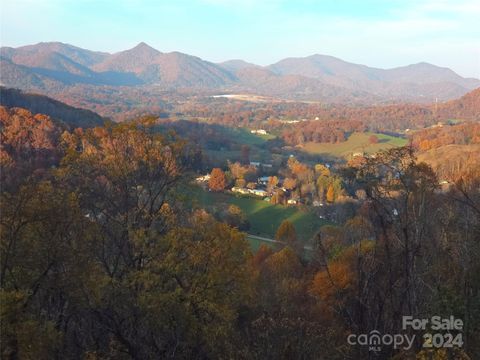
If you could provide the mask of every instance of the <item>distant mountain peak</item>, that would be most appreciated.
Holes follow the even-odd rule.
[[[153,53],[160,54],[161,52],[144,42],[141,42],[136,45],[136,46],[129,50],[131,51],[135,51],[148,52]]]
[[[134,48],[148,48],[153,49],[153,47],[152,47],[146,43],[142,41],[143,42],[138,43]]]

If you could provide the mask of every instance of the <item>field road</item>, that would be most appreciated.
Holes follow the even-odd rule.
[[[246,234],[248,237],[262,241],[273,243],[277,243],[281,244],[283,243],[274,239],[263,237],[247,233]],[[310,251],[311,251],[314,249],[310,246],[304,246],[304,249]]]

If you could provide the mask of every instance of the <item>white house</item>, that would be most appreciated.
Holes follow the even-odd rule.
[[[250,189],[249,192],[254,195],[256,196],[260,196],[263,197],[267,196],[267,192],[265,190],[259,189]]]
[[[198,182],[204,182],[209,181],[211,176],[209,175],[211,174],[206,174],[206,175],[198,177],[195,180]]]
[[[251,130],[251,133],[254,134],[267,135],[267,131],[263,129],[259,129],[257,130]]]
[[[291,205],[295,205],[297,204],[297,200],[293,199],[288,199],[287,202],[287,204]]]
[[[233,192],[239,193],[242,194],[248,194],[249,192],[249,190],[245,188],[236,187],[232,187],[231,190]]]

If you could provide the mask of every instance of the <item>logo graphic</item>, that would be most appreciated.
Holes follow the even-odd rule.
[[[422,348],[440,348],[463,347],[463,337],[462,333],[463,327],[463,321],[453,316],[447,318],[443,318],[439,316],[433,316],[429,319],[415,318],[411,316],[403,316],[402,321],[402,330],[413,330],[419,332],[425,331],[426,332],[411,335],[399,333],[393,334],[382,334],[377,330],[373,330],[368,333],[360,334],[352,334],[348,335],[347,340],[348,344],[354,346],[367,346],[369,351],[380,352],[383,346],[390,346],[394,349],[411,350],[417,337],[423,339]]]

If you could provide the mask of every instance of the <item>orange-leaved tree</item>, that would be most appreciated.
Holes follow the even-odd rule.
[[[225,173],[219,168],[214,168],[210,174],[209,185],[210,190],[217,191],[221,191],[225,189],[226,185],[226,180]]]

